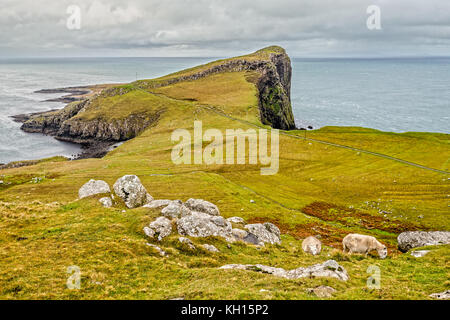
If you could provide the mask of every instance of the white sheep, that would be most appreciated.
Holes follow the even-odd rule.
[[[368,253],[373,250],[376,250],[380,258],[382,259],[386,258],[387,254],[387,250],[386,246],[379,242],[375,237],[371,236],[364,235],[358,234],[349,234],[345,236],[342,242],[343,246],[343,250],[345,253],[348,249],[349,254],[356,253],[363,253],[367,256]]]
[[[303,240],[302,244],[302,248],[304,252],[309,253],[313,255],[317,255],[320,254],[321,250],[321,244],[320,240],[312,236],[310,236]]]

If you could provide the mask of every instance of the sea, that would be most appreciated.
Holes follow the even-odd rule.
[[[358,126],[393,132],[431,132],[450,133],[450,58],[439,58],[329,59],[292,59],[293,72],[291,94],[292,105],[297,127],[312,127],[316,129],[326,126]],[[13,121],[10,116],[19,114],[43,111],[65,107],[63,103],[44,101],[62,95],[35,93],[36,90],[106,83],[124,83],[140,79],[154,78],[211,61],[218,58],[127,58],[0,58],[0,163],[7,163],[12,161],[37,159],[59,155],[70,157],[79,153],[81,149],[78,145],[59,141],[50,136],[26,133],[20,130],[20,124]]]

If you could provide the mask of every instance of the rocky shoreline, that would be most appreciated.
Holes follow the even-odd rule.
[[[22,123],[21,130],[22,130],[28,133],[41,133],[52,136],[57,140],[74,143],[81,145],[82,151],[71,159],[73,160],[92,158],[101,158],[108,152],[115,148],[117,143],[116,141],[98,141],[94,140],[90,141],[78,141],[71,139],[66,139],[56,136],[57,129],[58,129],[55,122],[53,126],[48,127],[43,130],[36,128],[31,125],[26,123],[33,119],[45,117],[59,113],[66,109],[70,103],[84,100],[95,94],[99,93],[104,89],[105,85],[95,85],[91,86],[85,86],[69,87],[50,89],[42,89],[33,92],[36,93],[52,94],[61,93],[69,93],[60,97],[44,100],[47,102],[61,102],[67,105],[60,109],[53,109],[46,111],[14,115],[10,116],[15,122]],[[74,111],[68,114],[73,115]]]

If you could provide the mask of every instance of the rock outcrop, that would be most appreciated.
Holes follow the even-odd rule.
[[[157,238],[158,241],[160,241],[164,238],[168,236],[172,233],[172,225],[170,220],[164,217],[158,217],[155,221],[151,222],[148,227],[144,227],[144,233],[151,238]]]
[[[180,235],[195,237],[206,237],[213,236],[222,237],[226,239],[232,239],[232,235],[231,233],[232,227],[230,223],[220,216],[212,216],[205,213],[199,212],[193,212],[189,215],[181,218],[177,220],[177,228]]]
[[[432,231],[428,232],[422,231],[408,231],[400,234],[397,239],[398,241],[398,247],[400,251],[405,252],[413,248],[427,246],[439,245],[444,244],[450,244],[450,231]]]
[[[290,270],[286,270],[282,268],[277,268],[258,264],[256,265],[248,265],[234,264],[226,265],[219,268],[221,269],[230,269],[247,270],[270,274],[279,277],[290,279],[309,278],[326,277],[335,278],[344,281],[348,281],[349,277],[346,270],[335,261],[333,260],[329,260],[322,264],[317,264],[310,267],[301,267],[296,269]]]
[[[111,192],[109,185],[104,181],[91,179],[80,188],[78,194],[79,199],[81,199],[98,194],[109,193]]]
[[[259,224],[249,224],[245,226],[246,229],[257,238],[259,243],[260,243],[281,244],[280,231],[276,226],[271,223],[266,223],[262,224],[258,223]]]

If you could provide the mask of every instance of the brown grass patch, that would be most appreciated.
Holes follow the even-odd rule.
[[[333,221],[338,222],[346,226],[355,226],[364,228],[369,230],[376,229],[392,233],[397,234],[407,231],[423,230],[427,228],[418,224],[391,219],[385,219],[384,217],[376,216],[346,207],[324,202],[313,202],[302,209],[302,212],[310,216],[316,217],[324,221]]]

